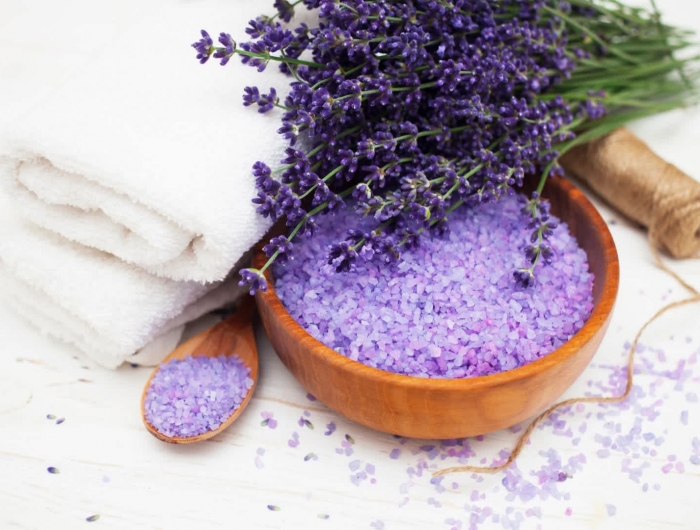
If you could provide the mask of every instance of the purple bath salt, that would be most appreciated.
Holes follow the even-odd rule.
[[[172,360],[162,365],[155,374],[148,389],[145,402],[145,412],[147,421],[161,434],[171,437],[192,437],[216,429],[238,409],[253,385],[253,381],[249,376],[250,370],[236,355],[222,356],[217,357],[189,356],[181,360]]]
[[[295,241],[289,264],[274,267],[276,292],[287,310],[312,336],[341,354],[372,367],[400,374],[420,377],[459,378],[487,375],[516,368],[546,355],[569,340],[584,324],[593,309],[593,276],[588,269],[587,256],[562,222],[548,240],[554,252],[551,265],[540,263],[536,269],[536,284],[530,288],[521,287],[513,278],[513,270],[527,266],[522,248],[529,240],[528,219],[517,196],[471,208],[461,208],[450,214],[450,230],[446,235],[424,234],[418,248],[404,252],[399,263],[389,266],[379,260],[361,261],[352,272],[337,273],[326,262],[328,245],[342,239],[348,226],[361,224],[356,213],[349,207],[324,220],[317,235]]]

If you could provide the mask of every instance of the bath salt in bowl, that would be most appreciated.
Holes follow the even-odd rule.
[[[350,208],[343,209],[313,237],[299,240],[294,246],[289,264],[274,267],[275,287],[278,296],[289,313],[307,332],[332,349],[366,365],[409,376],[461,378],[486,375],[512,369],[542,357],[566,342],[583,326],[593,307],[593,276],[588,271],[587,257],[562,223],[547,240],[554,252],[552,265],[537,268],[537,286],[525,289],[512,278],[516,266],[529,266],[521,248],[531,233],[521,197],[509,196],[497,202],[455,211],[450,217],[450,232],[444,236],[425,235],[419,247],[403,253],[401,263],[387,267],[378,260],[361,261],[354,271],[339,274],[326,262],[327,246],[344,238],[347,226],[358,226],[359,216]]]
[[[607,328],[618,287],[619,267],[615,248],[607,227],[588,200],[567,182],[558,178],[549,181],[545,195],[550,199],[553,214],[563,222],[549,239],[555,254],[551,264],[536,267],[536,286],[527,289],[517,286],[512,275],[514,268],[525,265],[521,246],[530,233],[523,225],[521,205],[513,198],[452,214],[450,235],[424,237],[419,248],[404,253],[402,261],[392,268],[361,262],[354,272],[337,274],[322,267],[328,243],[339,239],[353,214],[350,210],[330,219],[325,232],[295,245],[293,262],[268,275],[269,291],[256,294],[262,321],[281,360],[310,392],[330,407],[357,422],[392,434],[424,438],[451,438],[481,434],[512,425],[547,407],[571,385],[592,358]],[[257,255],[255,266],[264,264],[264,255]]]

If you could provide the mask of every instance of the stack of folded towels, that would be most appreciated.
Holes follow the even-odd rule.
[[[10,81],[0,93],[0,201],[0,298],[41,330],[73,344],[103,366],[116,367],[125,361],[156,364],[178,343],[185,324],[241,295],[236,269],[245,262],[247,252],[270,227],[250,203],[255,194],[251,168],[256,159],[274,165],[283,157],[284,143],[278,134],[279,116],[273,112],[263,115],[241,104],[244,86],[275,87],[283,95],[290,81],[272,64],[262,75],[236,60],[224,68],[215,63],[200,65],[191,46],[201,28],[244,36],[246,22],[273,6],[256,0],[143,2],[120,0],[110,3],[74,0],[75,17],[62,17],[67,3],[48,1],[40,8],[17,6],[5,24],[24,35],[15,52],[2,43],[0,76]],[[47,80],[32,62],[32,41],[60,62],[56,36],[83,49],[73,49],[73,70]]]

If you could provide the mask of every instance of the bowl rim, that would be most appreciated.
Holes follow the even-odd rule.
[[[385,385],[389,384],[408,389],[436,390],[481,389],[487,387],[496,387],[527,379],[571,358],[605,326],[614,306],[619,287],[619,259],[612,235],[607,225],[600,214],[584,193],[563,177],[555,176],[550,179],[557,180],[557,184],[566,195],[578,203],[593,226],[594,230],[600,234],[605,251],[604,255],[606,279],[601,296],[587,320],[579,331],[565,343],[545,356],[522,366],[498,373],[481,376],[458,378],[430,378],[396,373],[369,366],[349,358],[327,346],[307,332],[288,312],[277,295],[271,270],[267,269],[264,274],[269,286],[265,292],[257,291],[256,296],[258,303],[264,302],[270,310],[284,321],[282,325],[302,334],[304,338],[312,343],[314,347],[308,349],[311,356],[342,370],[353,372],[362,377]],[[267,258],[259,249],[253,257],[253,266],[260,268]]]

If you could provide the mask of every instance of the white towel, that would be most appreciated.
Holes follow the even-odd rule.
[[[80,68],[80,72],[61,84],[14,121],[0,140],[0,153],[9,168],[0,177],[27,219],[70,240],[102,250],[164,278],[209,282],[223,279],[242,254],[259,240],[269,226],[250,201],[255,195],[251,166],[260,159],[274,166],[283,156],[285,142],[276,132],[280,125],[279,110],[263,115],[242,104],[243,87],[256,84],[264,93],[273,85],[283,98],[290,81],[273,62],[262,75],[234,58],[223,68],[215,60],[200,66],[190,45],[199,38],[199,29],[231,32],[237,38],[248,39],[244,31],[248,21],[261,13],[274,11],[272,3],[255,0],[214,1],[149,3],[106,49]],[[43,40],[34,28],[25,38]],[[66,26],[67,38],[80,39]],[[98,47],[105,45],[98,41],[83,44]]]
[[[193,281],[185,282],[159,278],[103,252],[70,242],[55,234],[23,221],[0,199],[0,291],[3,301],[10,304],[16,311],[46,333],[73,344],[102,366],[114,369],[125,361],[148,365],[156,364],[177,345],[186,324],[213,310],[230,304],[243,293],[234,274],[227,281],[206,285]]]
[[[198,30],[228,31],[240,38],[249,19],[272,10],[271,2],[248,0],[151,1],[133,0],[72,0],[64,4],[48,0],[30,0],[4,7],[0,24],[0,204],[0,298],[45,332],[74,344],[104,367],[116,367],[124,361],[154,364],[178,344],[185,324],[212,310],[229,304],[241,294],[235,269],[268,226],[250,205],[254,193],[250,167],[259,159],[275,165],[285,146],[277,133],[279,113],[263,116],[241,104],[242,87],[253,84],[265,91],[274,85],[282,96],[289,81],[272,64],[263,76],[234,58],[224,69],[217,64],[199,65],[189,44],[199,38]],[[11,199],[25,220],[7,207]]]

